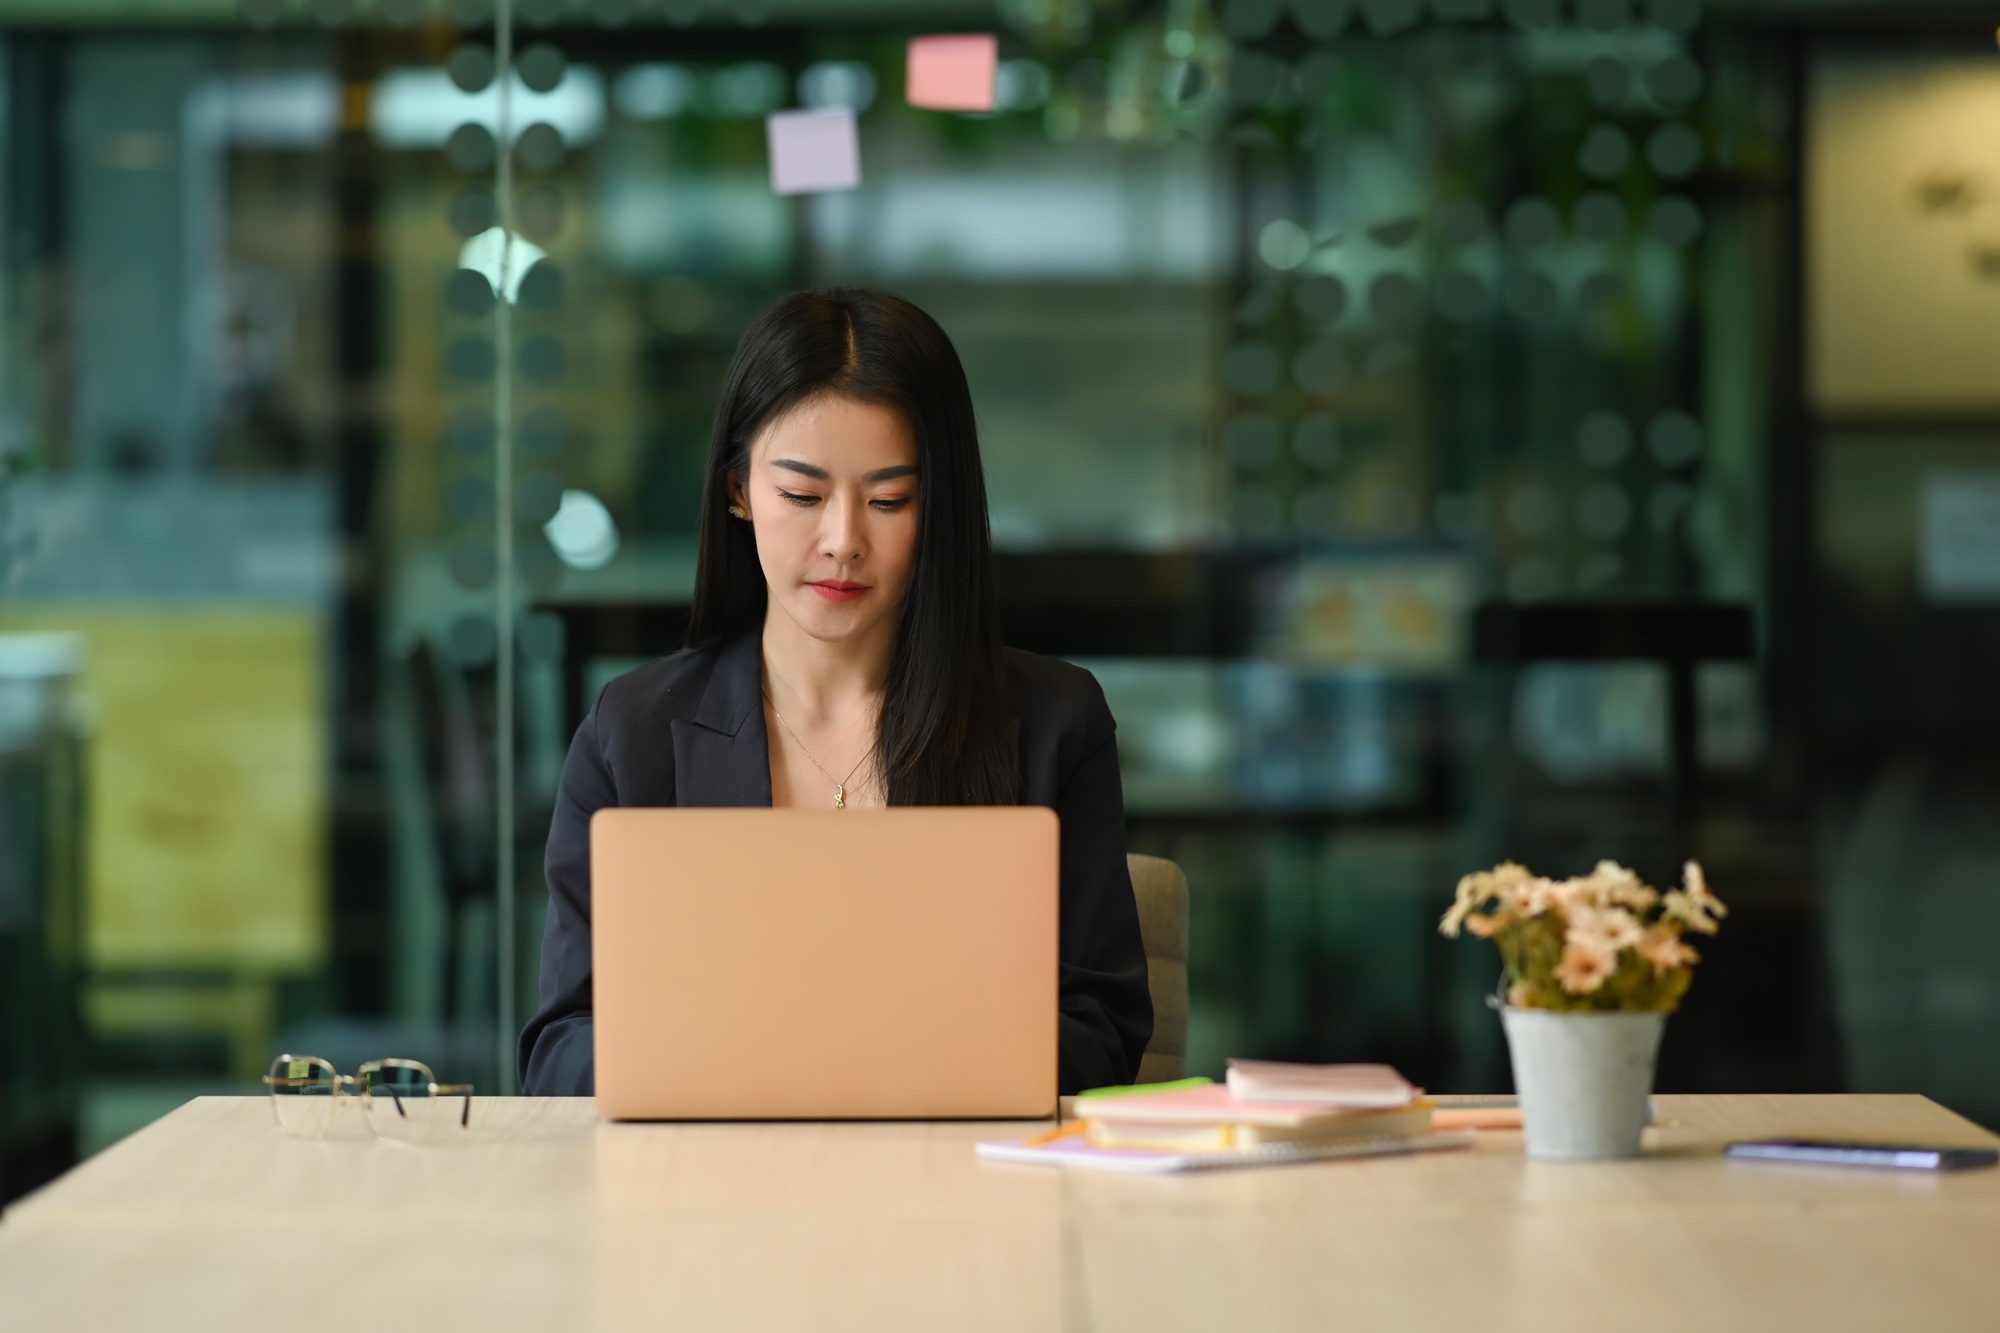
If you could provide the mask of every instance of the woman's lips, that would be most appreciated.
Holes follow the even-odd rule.
[[[833,602],[848,602],[858,598],[868,591],[867,585],[833,580],[808,583],[809,587],[823,598]]]

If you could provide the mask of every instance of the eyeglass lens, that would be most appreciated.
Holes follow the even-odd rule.
[[[394,1141],[418,1143],[435,1141],[460,1126],[463,1096],[437,1095],[434,1074],[419,1062],[390,1060],[372,1063],[362,1068],[360,1079],[372,1127],[380,1137]]]
[[[272,1065],[265,1080],[271,1094],[272,1106],[281,1130],[287,1134],[299,1137],[317,1137],[326,1134],[336,1107],[337,1074],[327,1061],[309,1057],[280,1056]]]

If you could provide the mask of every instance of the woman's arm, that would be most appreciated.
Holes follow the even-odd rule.
[[[1060,783],[1055,807],[1061,822],[1059,1091],[1066,1096],[1085,1088],[1129,1083],[1135,1076],[1154,1025],[1146,959],[1126,856],[1122,789],[1112,716],[1096,680],[1092,679],[1079,761]]]
[[[563,770],[545,858],[548,908],[540,961],[539,1008],[519,1037],[518,1062],[521,1090],[526,1095],[585,1096],[594,1094],[594,1068],[589,823],[597,809],[618,805],[616,787],[599,742],[600,698],[574,736]]]

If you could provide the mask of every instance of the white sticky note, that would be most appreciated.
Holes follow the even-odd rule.
[[[857,126],[854,111],[848,107],[783,111],[770,114],[766,120],[772,187],[780,195],[852,189],[860,184],[860,172]]]
[[[978,112],[994,110],[995,104],[997,57],[997,39],[991,34],[931,35],[910,40],[907,50],[906,99],[912,107]]]

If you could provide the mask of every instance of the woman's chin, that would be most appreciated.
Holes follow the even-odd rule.
[[[880,606],[872,604],[873,596],[845,602],[829,602],[810,590],[804,591],[787,606],[795,623],[810,637],[828,644],[842,644],[865,639],[882,624],[884,617]]]

